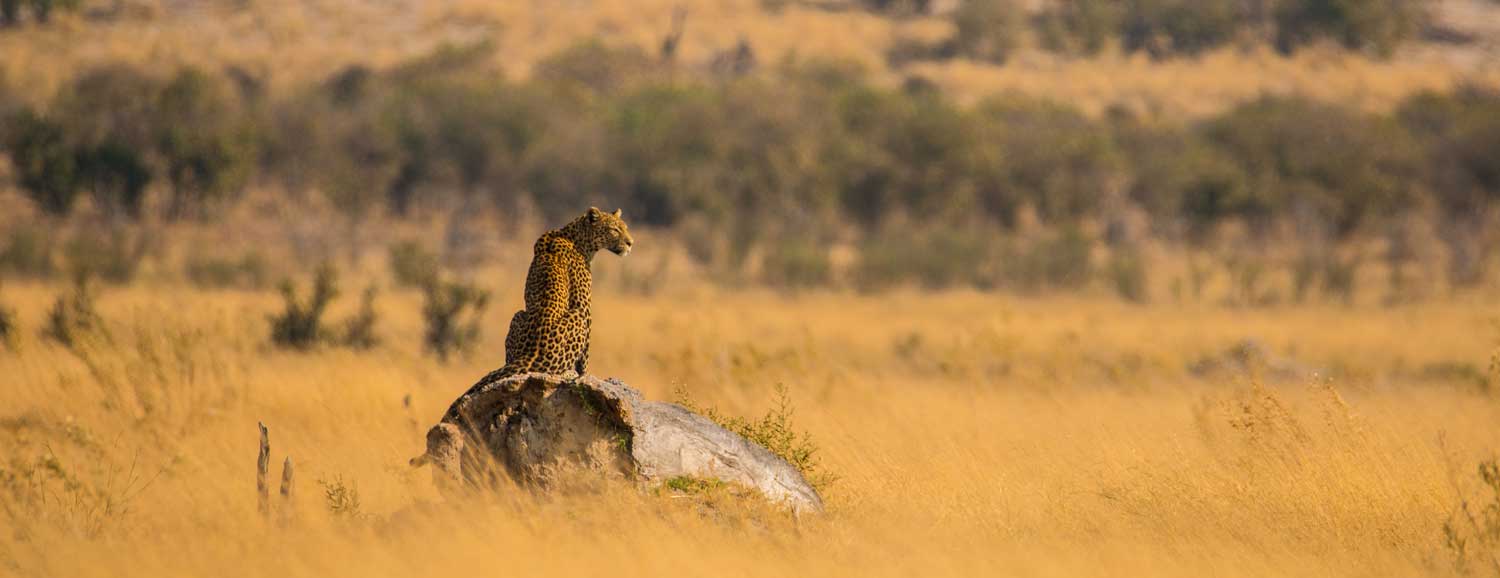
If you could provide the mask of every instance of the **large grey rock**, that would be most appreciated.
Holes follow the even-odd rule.
[[[504,476],[524,486],[546,490],[563,477],[582,471],[605,477],[634,480],[649,486],[680,476],[722,480],[758,490],[769,499],[800,511],[822,511],[822,499],[794,466],[764,448],[676,404],[645,400],[638,392],[618,380],[584,376],[575,380],[543,374],[525,374],[497,380],[482,380],[452,404],[443,419],[427,433],[427,452],[412,463],[434,465],[434,478],[446,494],[477,487],[491,487]]]

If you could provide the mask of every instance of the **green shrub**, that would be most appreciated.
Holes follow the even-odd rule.
[[[163,84],[154,76],[132,66],[105,66],[84,71],[56,96],[53,112],[64,124],[77,161],[80,186],[91,193],[97,206],[108,214],[123,214],[132,218],[139,217],[146,189],[155,176],[149,156],[153,153],[155,104]]]
[[[22,276],[43,277],[51,275],[55,269],[53,258],[53,248],[56,242],[51,230],[41,226],[20,224],[9,231],[9,237],[3,249],[0,249],[0,270]]]
[[[613,174],[604,177],[632,191],[641,208],[640,219],[644,225],[671,226],[688,213],[697,211],[716,221],[732,207],[731,197],[715,185],[716,171],[720,166],[717,157],[727,140],[715,130],[724,123],[713,93],[695,87],[661,86],[633,91],[613,100],[606,123]],[[545,181],[534,175],[530,182],[534,186],[546,183],[551,185],[537,191],[551,194],[537,197],[544,214],[561,217],[573,213],[584,199],[557,186],[570,180],[550,178]]]
[[[390,246],[388,262],[396,284],[403,287],[424,287],[436,280],[441,268],[437,255],[429,251],[416,241],[401,241]]]
[[[198,215],[231,198],[247,180],[251,164],[255,157],[255,142],[251,127],[227,84],[221,79],[192,68],[186,68],[179,71],[163,88],[156,103],[154,120],[158,151],[166,168],[166,176],[171,188],[167,214],[174,218]]]
[[[716,491],[725,487],[726,483],[718,478],[702,478],[691,476],[676,476],[667,480],[663,485],[666,489],[685,494],[698,494]]]
[[[447,47],[370,78],[365,102],[351,110],[352,117],[343,131],[332,136],[341,157],[369,157],[369,161],[339,164],[340,171],[325,178],[326,188],[337,194],[337,203],[349,213],[363,214],[370,192],[384,192],[390,208],[403,215],[428,197],[451,191],[466,197],[482,187],[490,190],[502,208],[512,209],[524,175],[523,153],[541,137],[543,123],[555,118],[546,112],[557,102],[568,102],[539,89],[540,84],[512,85],[483,69],[494,47],[480,43],[464,47]]]
[[[164,84],[160,77],[139,66],[116,63],[92,67],[82,71],[55,95],[51,110],[60,121],[64,122],[75,144],[88,148],[108,143],[131,149],[148,150],[155,146],[156,111]]]
[[[1226,300],[1228,304],[1243,306],[1260,306],[1272,304],[1279,299],[1262,287],[1270,269],[1265,259],[1257,255],[1232,255],[1227,259],[1225,264],[1231,277],[1231,293]]]
[[[20,22],[22,6],[29,8],[33,18],[40,24],[44,24],[48,22],[54,10],[65,10],[70,11],[78,9],[81,4],[81,0],[0,0],[0,27],[14,25]]]
[[[1157,234],[1174,239],[1185,233],[1192,241],[1203,241],[1215,224],[1226,218],[1250,213],[1253,206],[1247,175],[1235,160],[1210,142],[1185,128],[1166,127],[1123,126],[1117,130],[1122,149],[1128,156],[1132,177],[1127,190],[1130,198],[1150,215]]]
[[[541,81],[575,87],[581,87],[594,93],[607,95],[619,92],[629,84],[643,79],[654,67],[654,63],[643,51],[632,45],[620,47],[608,46],[596,38],[574,45],[544,58],[535,65],[533,74]]]
[[[842,210],[828,219],[853,222],[875,231],[887,226],[887,221],[935,222],[973,219],[972,168],[978,160],[975,124],[971,114],[931,91],[888,92],[859,85],[841,88],[834,102],[837,125],[816,130],[830,139],[822,145],[827,157],[817,164],[821,172],[813,174],[814,183],[833,187]]]
[[[1429,18],[1428,3],[1424,0],[1283,0],[1276,5],[1277,46],[1285,52],[1321,40],[1335,41],[1347,48],[1368,50],[1382,56],[1389,56],[1399,44],[1416,36],[1423,30]]]
[[[1024,97],[1008,96],[988,100],[980,104],[976,124],[980,132],[978,150],[993,157],[983,158],[972,166],[978,197],[991,216],[1004,223],[1014,222],[1019,206],[1033,206],[1048,223],[1068,223],[1097,214],[1102,191],[1112,189],[1123,176],[1121,157],[1107,127],[1084,116],[1079,110],[1063,105]]]
[[[859,3],[872,10],[884,13],[898,15],[923,14],[929,12],[931,5],[931,0],[858,0]]]
[[[71,348],[80,345],[83,339],[91,335],[106,335],[102,319],[97,310],[92,282],[87,275],[76,275],[68,293],[58,297],[48,315],[46,335]]]
[[[1005,280],[1018,289],[1033,291],[1044,289],[1077,289],[1087,284],[1093,271],[1091,256],[1093,242],[1080,228],[1069,226],[1055,232],[1050,232],[1019,246],[1004,261],[1005,268],[1003,273]]]
[[[91,191],[96,204],[108,214],[123,214],[132,218],[139,218],[146,189],[152,178],[152,172],[142,155],[137,150],[115,143],[107,143],[94,148],[82,150],[77,153],[78,170],[82,185]]]
[[[134,278],[151,247],[151,238],[144,233],[130,234],[121,229],[113,229],[107,235],[93,232],[83,233],[70,240],[64,247],[64,260],[70,273],[75,276],[98,278],[111,283],[120,284],[127,283]]]
[[[1420,174],[1421,154],[1410,134],[1395,123],[1342,108],[1295,98],[1268,97],[1240,106],[1209,122],[1204,130],[1209,139],[1239,163],[1250,179],[1249,194],[1235,208],[1241,217],[1263,224],[1275,215],[1309,214],[1328,227],[1337,238],[1344,238],[1363,227],[1390,219],[1414,203],[1412,184]]]
[[[1233,39],[1242,20],[1235,0],[1131,0],[1126,3],[1127,7],[1122,30],[1122,43],[1127,50],[1144,51],[1156,58],[1161,58],[1176,54],[1194,55],[1227,43]]]
[[[1449,248],[1448,278],[1454,286],[1470,286],[1483,281],[1492,248],[1484,233],[1493,225],[1486,220],[1490,208],[1500,201],[1500,162],[1492,152],[1500,145],[1500,92],[1469,87],[1460,89],[1451,94],[1421,94],[1410,99],[1396,114],[1401,124],[1413,132],[1425,151],[1427,185],[1447,224],[1442,236]]]
[[[858,285],[865,290],[876,290],[909,282],[928,288],[942,288],[960,285],[991,287],[997,282],[990,267],[999,245],[999,239],[981,227],[936,226],[924,228],[896,227],[871,237],[862,244],[855,272]]]
[[[1019,44],[1025,23],[1023,10],[1012,0],[965,0],[953,14],[952,19],[956,30],[954,40],[957,53],[976,60],[998,63],[1003,63]]]
[[[1108,276],[1117,294],[1122,298],[1128,301],[1138,303],[1144,303],[1150,300],[1148,281],[1148,272],[1149,268],[1144,256],[1139,250],[1127,249],[1115,252],[1110,258],[1108,265]]]
[[[774,245],[763,262],[765,280],[773,285],[791,289],[799,289],[825,285],[831,280],[831,267],[827,245],[806,239],[790,239]]]
[[[340,343],[348,347],[358,350],[368,350],[379,344],[380,340],[374,329],[379,319],[374,304],[378,291],[373,285],[365,289],[361,296],[361,306],[354,316],[345,321],[343,331],[340,338]]]
[[[446,362],[453,353],[467,353],[480,338],[480,325],[489,297],[489,293],[472,285],[455,281],[434,280],[423,286],[424,302],[422,311],[425,323],[424,344],[427,350]]]
[[[337,272],[331,264],[324,264],[316,271],[311,293],[305,302],[298,297],[295,285],[291,280],[284,281],[280,289],[284,303],[283,313],[270,317],[272,342],[281,347],[305,351],[329,340],[331,334],[324,324],[322,318],[328,306],[338,296]]]
[[[10,119],[5,146],[11,157],[17,183],[29,198],[46,213],[54,215],[66,215],[71,211],[81,185],[76,156],[68,142],[62,125],[24,108]]]
[[[1125,11],[1122,3],[1117,0],[1060,0],[1053,3],[1040,14],[1038,25],[1043,46],[1056,52],[1091,55],[1099,53],[1107,44],[1109,40],[1118,34]]]
[[[807,431],[799,431],[793,422],[794,408],[791,402],[788,388],[783,384],[777,384],[772,408],[757,421],[724,414],[713,407],[700,405],[694,402],[684,389],[679,388],[675,393],[676,403],[765,448],[794,466],[816,490],[825,491],[837,480],[837,476],[826,470],[821,463],[818,456],[820,449]]]

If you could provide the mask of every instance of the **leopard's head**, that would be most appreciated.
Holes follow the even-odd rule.
[[[584,245],[592,249],[606,249],[622,256],[628,255],[633,247],[633,240],[619,209],[609,214],[595,207],[591,207],[578,221],[581,226]]]

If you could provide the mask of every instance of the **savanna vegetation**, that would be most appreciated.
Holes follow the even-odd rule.
[[[1500,84],[1492,64],[1461,64],[1486,42],[1452,15],[1500,13],[1488,0],[779,1],[356,4],[316,0],[0,2],[0,452],[0,576],[446,576],[461,573],[827,575],[1500,575],[1500,291]],[[592,205],[622,209],[637,244],[631,257],[597,256],[590,370],[686,405],[788,459],[821,489],[828,512],[798,517],[715,479],[676,478],[647,491],[584,478],[542,497],[519,487],[444,504],[425,471],[409,468],[428,427],[472,381],[499,366],[535,238]],[[274,459],[294,458],[298,481],[266,514],[255,499],[256,422],[269,426]]]
[[[445,49],[385,71],[354,67],[274,99],[221,75],[190,68],[162,74],[123,65],[84,72],[43,106],[13,105],[3,134],[16,186],[46,218],[67,218],[79,205],[116,226],[219,218],[256,189],[292,207],[324,207],[349,228],[452,211],[492,210],[514,228],[525,222],[558,222],[588,204],[622,205],[637,225],[674,231],[699,266],[722,279],[760,281],[786,287],[841,286],[875,289],[903,283],[1022,290],[1085,287],[1097,278],[1133,300],[1166,297],[1148,278],[1153,253],[1204,254],[1227,267],[1289,272],[1294,280],[1277,289],[1259,287],[1259,273],[1245,278],[1240,296],[1247,302],[1305,299],[1318,289],[1345,301],[1357,287],[1340,281],[1368,263],[1388,272],[1381,299],[1480,285],[1493,270],[1500,165],[1489,152],[1500,137],[1500,92],[1482,85],[1413,96],[1388,113],[1374,114],[1296,96],[1260,97],[1190,122],[1117,109],[1096,118],[1061,102],[1003,93],[965,106],[918,82],[884,89],[850,66],[824,63],[789,64],[737,77],[676,76],[640,51],[589,42],[542,61],[530,81],[513,81],[477,65],[489,45]],[[4,266],[23,275],[50,269],[34,261],[36,231],[16,229]],[[234,265],[211,273],[200,267],[192,276],[234,277]],[[107,251],[130,251],[131,244],[111,239]],[[835,263],[840,246],[850,248],[851,263]],[[1247,248],[1268,245],[1288,249],[1280,254]]]

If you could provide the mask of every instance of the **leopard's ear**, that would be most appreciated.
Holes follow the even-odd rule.
[[[621,209],[617,208],[615,212],[614,210],[613,216],[617,218],[621,218],[622,214],[622,213]]]
[[[588,218],[590,222],[597,222],[603,216],[603,212],[596,207],[590,207],[587,214]]]

